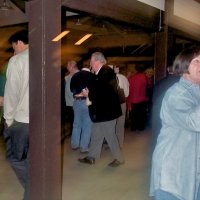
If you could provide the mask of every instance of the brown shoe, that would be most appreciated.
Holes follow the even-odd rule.
[[[124,161],[122,162],[119,161],[115,159],[116,160],[113,160],[110,164],[109,162],[108,166],[113,167],[119,167],[117,166],[121,165],[125,163]]]

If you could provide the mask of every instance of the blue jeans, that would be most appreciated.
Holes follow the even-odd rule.
[[[196,200],[200,200],[200,184],[198,188],[197,196]]]
[[[162,190],[157,190],[155,194],[155,200],[181,200],[170,193],[166,192]],[[196,200],[200,200],[200,185],[198,188],[197,196]]]
[[[166,192],[162,190],[157,190],[155,194],[155,200],[180,200],[180,199],[175,197],[175,196],[170,193]]]
[[[88,151],[88,147],[90,142],[91,132],[91,128],[92,122],[90,118],[89,113],[88,107],[86,104],[86,100],[75,100],[73,106],[74,114],[74,118],[72,134],[71,141],[71,147],[74,148],[79,148],[80,146],[80,150],[83,152]]]
[[[21,184],[24,187],[25,191],[24,195],[24,199],[28,199],[28,157],[29,141],[28,137],[29,131],[29,124],[27,123],[23,123],[14,121],[12,125],[4,130],[4,138],[6,145],[6,156],[9,162]]]

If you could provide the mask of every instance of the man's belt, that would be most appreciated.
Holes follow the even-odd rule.
[[[77,100],[86,100],[86,97],[82,96],[74,96],[74,99]]]

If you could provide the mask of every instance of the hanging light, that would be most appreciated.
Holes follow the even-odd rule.
[[[79,18],[78,20],[77,18],[77,23],[76,21],[75,25],[78,26],[82,25]]]
[[[12,10],[13,9],[10,5],[8,1],[7,3],[7,0],[3,0],[2,4],[0,6],[0,10],[6,10],[4,11],[8,10]]]

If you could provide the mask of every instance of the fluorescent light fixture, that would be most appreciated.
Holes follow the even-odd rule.
[[[76,45],[80,45],[81,44],[90,37],[93,35],[91,34],[87,34],[84,36],[79,40],[74,44]]]
[[[64,31],[61,33],[52,40],[52,41],[57,42],[58,41],[70,32],[71,31]]]

